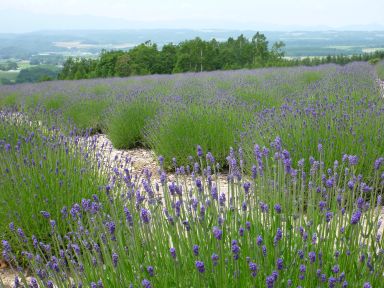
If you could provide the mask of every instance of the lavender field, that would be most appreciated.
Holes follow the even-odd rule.
[[[384,100],[378,80],[381,72],[368,63],[358,62],[343,66],[325,65],[316,67],[276,68],[74,81],[59,81],[0,87],[0,231],[4,259],[15,269],[21,268],[13,286],[20,287],[382,287],[384,263],[382,212],[384,181]],[[135,171],[132,158],[110,157],[100,152],[100,134],[106,134],[116,149],[143,147],[154,151],[158,158],[158,171]],[[224,189],[220,182],[224,177],[227,183]]]

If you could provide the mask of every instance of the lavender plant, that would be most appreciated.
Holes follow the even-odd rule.
[[[95,148],[96,138],[65,137],[57,127],[46,128],[25,118],[23,114],[1,113],[0,118],[0,201],[2,207],[0,211],[0,231],[1,237],[10,237],[13,233],[9,234],[9,227],[16,232],[21,227],[24,235],[33,235],[44,241],[51,241],[51,223],[39,221],[41,213],[47,218],[53,217],[58,225],[60,233],[65,233],[70,227],[66,220],[60,217],[62,210],[85,197],[89,197],[94,194],[99,195],[99,186],[105,185],[106,179],[102,170],[97,161],[103,161],[96,154]],[[20,242],[20,246],[14,248],[22,252],[23,242]]]
[[[379,62],[376,66],[376,70],[378,75],[379,80],[380,78],[382,82],[383,80],[384,82],[384,61]]]
[[[158,75],[139,77],[73,81],[60,81],[0,87],[0,105],[21,109],[28,114],[36,107],[46,110],[40,117],[44,118],[53,113],[52,124],[60,126],[65,132],[67,124],[60,115],[64,115],[64,119],[70,118],[77,127],[82,129],[91,128],[95,131],[107,133],[116,147],[131,147],[143,144],[169,159],[175,156],[182,162],[192,153],[191,148],[199,143],[211,150],[223,165],[227,147],[241,146],[244,150],[245,165],[250,173],[252,161],[252,150],[255,143],[267,146],[278,134],[292,153],[294,161],[315,155],[317,144],[321,141],[326,152],[323,159],[328,167],[341,154],[361,155],[357,168],[360,172],[372,170],[371,162],[383,153],[383,103],[377,81],[377,73],[374,66],[361,62],[343,66],[333,65],[324,65],[316,67],[272,68],[249,70],[177,74],[172,76]]]
[[[383,280],[383,243],[381,217],[384,182],[384,157],[379,157],[373,164],[375,189],[368,185],[362,175],[356,175],[356,168],[359,158],[353,155],[344,155],[330,167],[326,167],[323,161],[325,152],[319,144],[317,157],[293,162],[290,153],[284,149],[281,139],[277,138],[267,147],[254,146],[254,164],[250,177],[243,173],[244,167],[243,151],[230,150],[227,160],[229,168],[227,187],[223,187],[215,158],[209,151],[205,156],[201,147],[197,146],[197,155],[194,166],[175,166],[175,180],[168,181],[164,170],[160,168],[158,181],[147,169],[139,175],[133,175],[129,164],[114,170],[111,184],[104,187],[109,201],[103,201],[95,196],[74,204],[64,216],[73,229],[65,235],[59,233],[52,217],[43,214],[40,219],[52,225],[53,246],[48,249],[44,243],[14,231],[17,241],[28,244],[30,248],[22,253],[35,275],[29,282],[21,275],[20,281],[27,285],[46,287],[187,287],[380,287]],[[3,242],[3,255],[13,263],[16,243]],[[303,168],[307,160],[310,166],[310,172],[306,173]],[[161,168],[165,159],[159,157]]]

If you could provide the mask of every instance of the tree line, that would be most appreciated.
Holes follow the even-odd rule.
[[[345,64],[354,61],[366,61],[384,58],[384,51],[378,51],[374,53],[349,56],[341,55],[322,57],[315,57],[300,59],[296,58],[290,59],[286,58],[284,52],[285,45],[281,40],[270,45],[265,35],[258,32],[250,39],[242,35],[236,38],[229,37],[225,42],[214,39],[207,41],[197,38],[176,44],[169,43],[159,48],[157,44],[150,41],[141,44],[128,51],[113,50],[109,51],[103,50],[98,59],[76,58],[68,58],[64,63],[58,78],[63,80],[111,77],[124,77],[136,75],[163,74],[168,74],[184,72],[195,72],[219,70],[232,70],[237,69],[282,66],[293,66],[304,65],[311,66],[328,63]]]
[[[241,34],[237,39],[230,38],[223,42],[220,42],[215,39],[208,41],[203,40],[199,38],[184,41],[176,45],[171,43],[163,46],[159,49],[157,44],[148,41],[137,46],[128,51],[103,51],[98,59],[74,58],[68,58],[64,65],[59,77],[61,79],[77,79],[103,77],[124,77],[134,75],[163,74],[168,74],[184,72],[194,72],[248,68],[253,68],[278,65],[277,64],[283,60],[284,52],[283,53],[284,43],[280,41],[275,43],[269,49],[269,44],[264,34],[258,32],[250,40]]]

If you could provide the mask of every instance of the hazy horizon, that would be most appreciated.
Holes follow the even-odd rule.
[[[277,0],[267,3],[263,1],[240,0],[235,3],[228,0],[217,1],[219,0],[205,1],[201,0],[189,1],[166,0],[159,2],[151,0],[129,3],[131,1],[117,0],[106,1],[98,0],[69,0],[65,1],[51,0],[0,0],[0,33],[21,33],[52,30],[109,30],[150,29],[231,30],[290,31],[300,30],[307,31],[334,30],[374,30],[379,31],[384,30],[384,18],[381,13],[384,9],[384,1],[374,0],[366,0],[362,6],[361,1],[353,0],[324,1],[304,0],[289,1]]]

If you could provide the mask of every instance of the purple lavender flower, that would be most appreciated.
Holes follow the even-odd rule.
[[[321,276],[321,269],[317,269],[316,272],[316,276],[319,277]]]
[[[273,270],[271,276],[273,276],[274,280],[277,281],[278,276],[278,274],[279,276],[278,271],[274,270],[274,272]]]
[[[221,193],[219,198],[219,202],[220,206],[225,206],[226,198],[225,194],[223,193]]]
[[[50,220],[50,224],[52,231],[54,230],[56,225],[56,221],[54,220]]]
[[[266,203],[262,202],[260,202],[259,205],[262,212],[263,213],[268,213],[269,209],[268,205]]]
[[[154,275],[154,270],[153,266],[148,266],[147,269],[147,271],[152,278]]]
[[[320,278],[321,282],[325,283],[327,280],[327,278],[325,274],[321,274]]]
[[[114,268],[115,267],[117,267],[119,257],[118,254],[114,253],[112,255],[112,260]]]
[[[249,232],[251,228],[251,224],[248,220],[246,223],[246,228]]]
[[[199,246],[198,245],[194,245],[193,248],[193,252],[195,256],[198,256],[199,254]]]
[[[358,163],[358,157],[355,155],[349,155],[348,160],[350,165],[353,166],[357,165]]]
[[[252,173],[252,177],[254,180],[257,176],[257,166],[255,165],[253,165],[251,169]]]
[[[175,260],[176,256],[176,249],[172,247],[173,248],[169,248],[171,249],[169,250],[171,255]]]
[[[113,221],[109,221],[111,222],[108,222],[105,224],[108,229],[108,230],[110,234],[111,235],[113,236],[115,232],[116,227],[114,222]]]
[[[331,268],[333,269],[331,269],[334,274],[338,274],[340,270],[339,265],[336,265]]]
[[[14,288],[20,288],[21,287],[19,277],[17,276],[15,276],[14,281]]]
[[[186,230],[186,231],[190,231],[190,225],[188,221],[187,220],[183,220],[182,224],[183,224]]]
[[[164,162],[164,157],[163,156],[159,156],[158,159],[158,160],[160,164],[160,166],[163,166]]]
[[[133,225],[133,218],[130,212],[127,207],[124,207],[124,211],[126,218],[126,222],[127,220],[128,225],[132,227]]]
[[[310,260],[310,263],[314,263],[316,260],[316,253],[312,251],[308,253],[308,256]]]
[[[251,276],[254,277],[256,277],[258,269],[258,267],[256,263],[250,262],[249,263],[249,268],[251,272]]]
[[[141,283],[144,288],[151,288],[152,287],[150,281],[146,279],[144,279]]]
[[[244,212],[247,211],[247,205],[246,201],[244,201],[241,206],[243,212],[244,210]]]
[[[15,226],[13,222],[12,221],[9,225],[9,227],[10,231],[14,232],[15,230]]]
[[[25,239],[26,237],[22,229],[20,228],[17,229],[17,234],[18,234],[20,238]]]
[[[197,155],[200,159],[203,155],[203,152],[201,146],[199,145],[197,145]]]
[[[46,211],[40,211],[41,214],[44,218],[49,219],[50,217],[50,213]]]
[[[209,152],[206,154],[206,158],[212,165],[215,161],[215,159],[211,152]]]
[[[361,191],[365,193],[366,193],[370,192],[374,189],[366,184],[367,183],[362,182],[360,188],[361,186]]]
[[[267,288],[273,288],[275,281],[274,277],[272,276],[267,276],[266,278],[266,282]]]
[[[234,260],[238,260],[239,258],[240,251],[240,247],[238,246],[238,242],[235,240],[233,240],[232,243],[232,251]]]
[[[265,245],[263,245],[262,248],[262,253],[265,258],[267,255],[267,249]]]
[[[217,266],[219,257],[217,254],[213,253],[211,257],[212,263],[213,261],[213,266]]]
[[[261,235],[258,235],[257,237],[257,241],[256,242],[258,246],[261,246],[263,243],[263,239]]]
[[[276,262],[276,266],[278,270],[282,270],[283,268],[283,259],[282,258],[278,258]]]
[[[305,273],[306,271],[306,266],[302,264],[301,264],[299,268],[300,273]]]
[[[205,271],[204,263],[201,261],[197,261],[196,260],[195,265],[197,269],[200,273],[204,273]]]
[[[282,211],[281,205],[280,204],[276,204],[275,203],[274,208],[277,214],[280,214]]]
[[[379,170],[382,164],[383,166],[384,162],[384,157],[381,157],[377,159],[374,164],[374,168],[375,170]]]
[[[276,234],[274,238],[274,246],[276,246],[278,242],[282,239],[282,230],[279,228],[277,228],[277,230]]]
[[[145,209],[146,208],[141,208],[140,217],[143,222],[143,223],[148,224],[150,221],[150,214],[149,210]]]
[[[245,182],[243,185],[243,187],[246,195],[247,194],[249,193],[250,186],[251,188],[251,183],[249,182]]]
[[[352,214],[351,220],[351,224],[353,225],[357,224],[360,220],[361,216],[361,212],[362,211],[358,210],[356,212]]]
[[[364,283],[363,288],[372,288],[371,284],[369,282],[365,282],[367,283]]]
[[[211,188],[211,193],[212,199],[217,200],[218,200],[218,195],[217,188],[214,184]]]
[[[326,222],[328,223],[332,220],[333,216],[333,212],[328,211],[327,213],[326,211]]]
[[[221,230],[216,226],[213,227],[213,232],[214,236],[217,240],[221,240],[222,238],[222,230]]]
[[[166,184],[167,177],[165,172],[163,172],[165,171],[161,172],[160,179],[161,184],[164,185]]]
[[[333,288],[335,287],[337,283],[337,279],[334,277],[330,277],[328,280],[328,286],[329,288]]]
[[[36,279],[32,277],[30,280],[30,284],[31,288],[38,288],[39,287],[38,283]]]

